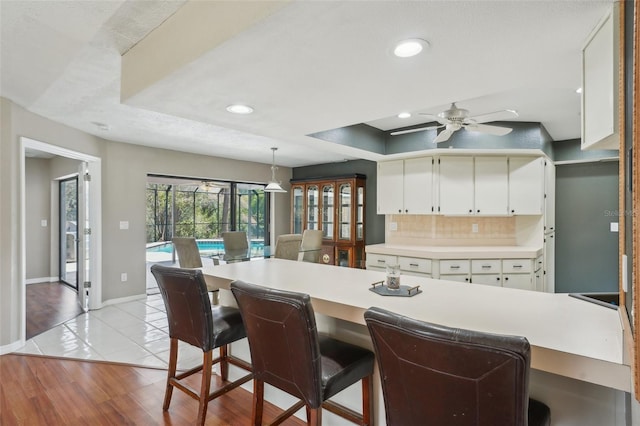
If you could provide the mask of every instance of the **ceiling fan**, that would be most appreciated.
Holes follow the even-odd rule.
[[[483,124],[482,123],[497,121],[518,117],[518,113],[514,110],[502,110],[484,114],[469,117],[469,110],[458,108],[454,101],[449,109],[442,112],[436,115],[428,114],[422,114],[441,124],[437,125],[390,132],[392,136],[434,129],[445,128],[437,136],[433,142],[438,143],[447,141],[454,132],[463,128],[466,130],[501,136],[505,135],[511,132],[512,128]]]

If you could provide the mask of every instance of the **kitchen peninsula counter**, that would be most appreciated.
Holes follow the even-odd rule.
[[[624,394],[631,390],[631,369],[624,359],[622,322],[619,311],[560,294],[546,293],[463,283],[415,276],[403,276],[402,285],[419,286],[422,293],[412,297],[397,297],[381,296],[369,290],[372,283],[383,281],[386,276],[384,272],[285,260],[274,258],[202,267],[207,285],[211,288],[229,289],[231,281],[241,280],[264,286],[310,294],[320,330],[329,332],[340,339],[365,346],[372,347],[362,314],[370,307],[376,306],[421,320],[456,327],[495,333],[525,336],[532,346],[530,395],[550,406],[554,424],[587,426],[624,425],[620,407],[624,407]],[[376,371],[374,403],[376,411],[375,425],[384,425],[384,409],[379,379]],[[235,303],[230,292],[222,290],[220,300],[224,303]],[[358,396],[347,393],[345,402],[357,406]],[[268,398],[278,406],[285,407],[275,391]],[[248,346],[239,348],[248,360]]]

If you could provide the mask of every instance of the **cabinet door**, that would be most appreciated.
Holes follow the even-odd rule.
[[[404,164],[403,160],[395,160],[397,161],[379,162],[377,169],[377,214],[398,214],[402,212],[403,206],[403,188]]]
[[[475,157],[475,204],[474,206],[476,215],[508,215],[508,162],[506,157]]]
[[[453,215],[468,215],[473,214],[474,196],[473,175],[474,177],[473,157],[461,157],[451,156],[439,158],[439,213]]]
[[[498,287],[502,286],[500,274],[473,274],[470,281],[474,284],[480,284],[485,285],[498,286]]]
[[[322,227],[323,235],[323,239],[330,240],[334,240],[335,202],[335,186],[331,183],[321,184]]]
[[[354,220],[354,215],[352,195],[353,188],[351,183],[343,182],[338,182],[337,185],[338,196],[337,200],[338,216],[337,241],[352,241],[354,234],[353,230]]]
[[[304,185],[296,185],[292,187],[291,203],[292,207],[292,222],[291,231],[292,233],[301,234],[304,228],[304,219],[305,215],[304,213],[305,209],[304,202]]]
[[[531,272],[526,274],[503,274],[503,287],[527,290],[534,290],[534,285],[533,278]]]
[[[306,228],[304,229],[318,230],[320,225],[319,220],[319,192],[318,185],[308,185],[306,189],[306,207],[307,211]]]
[[[542,215],[543,202],[544,170],[543,158],[519,157],[509,158],[509,213],[519,215]]]
[[[417,158],[404,160],[404,213],[413,214],[431,214],[433,211],[433,157],[426,157],[424,158]]]

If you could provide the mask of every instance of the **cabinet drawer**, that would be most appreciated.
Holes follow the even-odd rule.
[[[398,259],[399,264],[402,271],[418,272],[423,273],[431,273],[431,259],[404,257],[400,256]]]
[[[542,255],[538,257],[535,262],[534,270],[537,271],[541,269],[543,265],[543,257]]]
[[[501,271],[501,264],[499,259],[485,259],[487,260],[479,259],[472,259],[471,262],[471,270],[473,274],[499,274]]]
[[[469,260],[440,260],[440,275],[453,274],[469,274]],[[446,277],[442,279],[447,279]]]
[[[531,273],[532,264],[532,259],[504,259],[502,262],[502,273]]]
[[[384,268],[388,265],[393,265],[397,264],[397,258],[396,256],[371,253],[367,253],[366,258],[366,265],[368,266],[375,267]]]

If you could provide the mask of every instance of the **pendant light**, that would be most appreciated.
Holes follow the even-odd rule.
[[[275,171],[279,168],[275,164],[275,152],[278,148],[273,146],[271,149],[273,153],[272,154],[273,159],[271,169],[272,174],[271,179],[268,183],[264,190],[266,192],[278,192],[283,193],[288,192],[281,187],[280,182],[277,182],[275,178]]]

